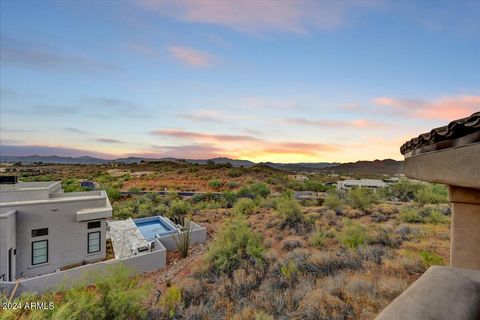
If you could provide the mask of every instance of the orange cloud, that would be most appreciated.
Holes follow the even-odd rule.
[[[480,109],[480,96],[466,96],[448,97],[442,97],[432,101],[428,101],[412,99],[399,99],[388,97],[380,97],[373,100],[373,103],[380,106],[392,107],[394,109],[386,112],[400,113],[414,117],[426,119],[452,120],[468,116]]]
[[[205,52],[190,48],[186,47],[176,46],[172,46],[167,49],[172,57],[183,64],[193,67],[207,67],[212,65],[213,61],[213,56]]]

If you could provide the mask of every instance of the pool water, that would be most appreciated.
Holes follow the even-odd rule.
[[[134,221],[136,225],[144,237],[148,241],[153,241],[157,235],[161,236],[171,234],[176,232],[175,226],[164,218],[160,216],[156,216],[158,217],[154,217],[135,219]]]

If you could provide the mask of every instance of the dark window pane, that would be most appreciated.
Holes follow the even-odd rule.
[[[92,222],[88,222],[87,228],[90,229],[96,228],[100,228],[101,226],[101,221],[96,221]]]
[[[48,235],[48,228],[44,228],[40,229],[36,229],[32,230],[31,235],[33,237],[45,236]]]

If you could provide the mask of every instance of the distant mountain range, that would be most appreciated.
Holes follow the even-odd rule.
[[[200,159],[188,159],[166,158],[154,159],[150,158],[134,157],[120,158],[112,160],[103,159],[86,156],[78,157],[44,156],[33,155],[31,156],[0,156],[0,162],[42,163],[59,164],[94,164],[98,165],[112,163],[112,162],[129,164],[138,163],[145,161],[166,161],[185,162],[195,164],[202,164],[213,163],[220,164],[229,163],[235,167],[251,167],[258,164],[266,165],[280,170],[301,172],[318,171],[336,173],[367,173],[388,174],[403,173],[403,161],[398,161],[390,159],[369,161],[361,161],[346,163],[331,163],[327,162],[309,163],[273,163],[271,162],[257,163],[247,160],[239,160],[222,157],[202,160]]]

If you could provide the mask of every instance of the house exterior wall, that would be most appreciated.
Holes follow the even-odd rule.
[[[12,251],[11,261],[10,264],[12,280],[14,280],[16,272],[15,271],[16,268],[15,263],[16,258],[13,252],[16,248],[16,214],[15,210],[11,210],[0,213],[0,278],[5,281],[9,281],[9,254],[10,248]]]
[[[70,199],[66,201],[48,201],[41,203],[18,205],[14,207],[16,211],[16,235],[17,259],[16,272],[17,277],[32,277],[48,273],[54,272],[59,268],[78,263],[95,261],[104,259],[106,255],[105,246],[106,223],[104,219],[100,219],[101,227],[97,229],[87,229],[87,221],[77,222],[77,211],[87,208],[106,207],[106,198],[96,199]],[[32,241],[44,240],[48,239],[48,263],[32,266]],[[101,249],[99,253],[87,254],[87,242],[88,232],[101,231]],[[48,228],[48,236],[32,237],[31,230],[42,228]]]

